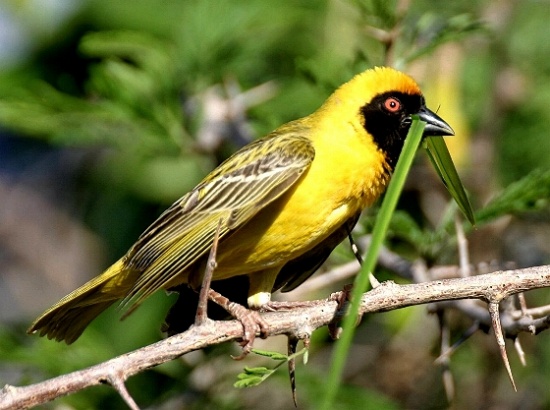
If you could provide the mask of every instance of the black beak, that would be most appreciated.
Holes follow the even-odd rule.
[[[450,136],[454,135],[453,129],[441,118],[436,114],[424,106],[422,107],[418,113],[419,118],[426,123],[423,135],[426,136]]]

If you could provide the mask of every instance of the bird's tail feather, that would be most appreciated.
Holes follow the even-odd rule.
[[[138,272],[125,268],[123,259],[120,259],[102,274],[94,278],[63,298],[37,318],[28,330],[28,333],[39,332],[40,336],[46,335],[49,339],[53,339],[71,344],[77,339],[92,320],[118,300],[124,297],[135,281]]]

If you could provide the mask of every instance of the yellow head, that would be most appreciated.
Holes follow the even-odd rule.
[[[376,67],[357,75],[337,89],[327,100],[316,114],[317,118],[334,123],[335,119],[340,123],[354,124],[356,133],[361,127],[369,135],[380,150],[384,152],[389,166],[393,168],[401,151],[405,137],[412,122],[412,115],[417,115],[427,123],[424,135],[453,135],[452,129],[440,118],[426,107],[424,98],[418,85],[411,77],[390,67]]]
[[[403,73],[390,67],[375,67],[375,68],[367,70],[355,76],[349,81],[338,88],[331,97],[352,103],[362,105],[370,101],[376,96],[389,91],[393,91],[411,95],[422,95],[421,91],[414,79]]]

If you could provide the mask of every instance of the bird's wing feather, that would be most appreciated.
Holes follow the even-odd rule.
[[[221,242],[228,232],[239,228],[259,211],[289,189],[308,168],[314,157],[314,150],[310,140],[296,132],[284,132],[284,134],[275,133],[246,147],[237,154],[231,157],[210,174],[192,191],[171,206],[143,233],[129,252],[126,261],[127,266],[143,272],[122,303],[138,304],[157,290],[162,288],[174,277],[188,268],[209,250],[219,223],[221,222],[219,237]]]

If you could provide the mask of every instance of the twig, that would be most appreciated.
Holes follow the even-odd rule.
[[[458,213],[455,217],[455,229],[457,236],[457,242],[459,259],[460,273],[460,277],[465,277],[470,276],[470,265],[468,247],[468,242],[464,231],[464,227],[459,216]]]
[[[517,336],[514,341],[514,346],[515,348],[521,363],[525,368],[527,364],[526,361],[526,357],[525,352],[524,352],[519,339]]]
[[[442,351],[441,355],[433,362],[436,364],[443,364],[448,363],[448,360],[451,355],[467,340],[476,332],[479,330],[480,326],[479,322],[475,321],[461,336],[453,345]]]
[[[328,271],[314,276],[299,287],[291,292],[280,295],[282,299],[298,299],[300,296],[326,288],[335,283],[353,278],[359,271],[361,265],[356,261],[351,261]],[[412,279],[412,266],[411,262],[386,248],[382,247],[379,255],[378,264],[406,279]],[[358,239],[357,244],[358,248],[367,249],[370,243],[370,235],[366,235]],[[456,277],[456,275],[451,276]]]
[[[243,327],[238,321],[208,321],[200,326],[194,326],[187,331],[86,369],[60,376],[46,381],[23,387],[5,386],[0,392],[0,409],[22,409],[38,405],[107,381],[114,375],[122,381],[144,370],[177,358],[189,352],[243,337]],[[510,295],[537,288],[550,287],[550,265],[523,269],[504,271],[464,278],[441,280],[416,284],[398,285],[392,282],[384,282],[379,286],[363,295],[360,310],[361,314],[387,311],[414,305],[468,298],[476,298],[496,304]],[[289,334],[310,334],[316,329],[331,323],[337,311],[337,302],[333,300],[319,300],[309,306],[288,311],[268,312],[262,315],[270,335]],[[506,330],[508,323],[504,322],[502,327]]]
[[[443,384],[448,402],[452,404],[455,394],[454,381],[452,373],[450,369],[450,357],[442,352],[450,351],[450,329],[445,318],[445,310],[438,310],[437,313],[438,322],[440,329],[441,339],[440,346],[440,350],[442,353],[436,361],[442,368],[442,376]]]
[[[545,306],[541,306],[527,309],[523,312],[519,311],[514,312],[514,318],[518,320],[521,316],[536,317],[534,318],[539,317],[550,315],[550,305],[543,305]]]

